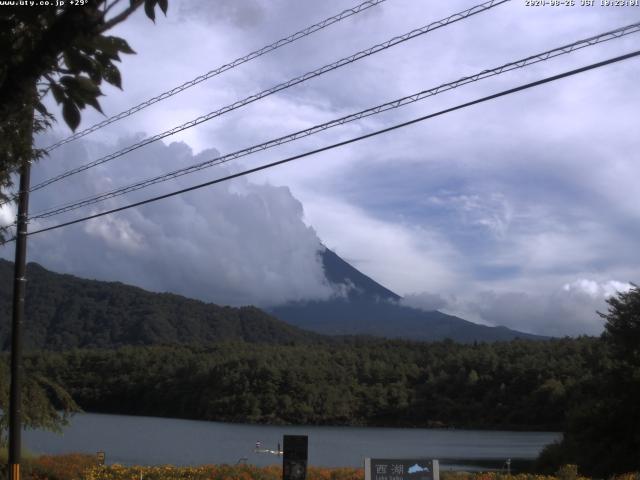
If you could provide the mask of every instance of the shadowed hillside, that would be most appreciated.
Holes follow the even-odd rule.
[[[318,341],[322,336],[301,330],[276,319],[256,307],[231,308],[214,305],[168,293],[154,293],[120,283],[81,279],[74,276],[54,273],[34,263],[29,263],[27,269],[28,284],[26,301],[25,344],[33,348],[62,349],[77,347],[110,348],[125,345],[145,345],[175,343],[205,343],[226,340],[242,340],[250,342],[281,343]],[[0,340],[4,349],[8,348],[12,295],[13,263],[0,259]]]
[[[436,311],[425,311],[404,306],[398,303],[401,297],[360,272],[329,249],[321,253],[326,277],[334,285],[341,284],[339,291],[347,292],[345,296],[323,301],[298,302],[278,306],[269,310],[273,315],[286,322],[302,328],[325,334],[336,335],[351,335],[364,334],[392,338],[400,338],[412,340],[436,341],[448,338],[460,342],[487,341],[508,341],[516,338],[529,339],[541,339],[546,338],[509,329],[505,327],[491,327],[477,324]]]
[[[501,327],[487,327],[436,311],[428,312],[402,306],[398,303],[400,297],[357,270],[328,249],[321,253],[327,280],[345,295],[326,300],[296,303],[271,308],[271,314],[252,306],[237,308],[220,306],[168,293],[155,293],[121,283],[82,279],[71,275],[54,273],[35,263],[30,263],[27,268],[28,284],[27,288],[25,342],[28,347],[58,350],[72,348],[110,348],[128,345],[183,344],[238,340],[256,343],[329,342],[333,340],[323,335],[361,335],[431,341],[449,338],[461,342],[510,340],[516,338],[542,338]],[[0,345],[7,350],[11,310],[13,263],[0,259]]]

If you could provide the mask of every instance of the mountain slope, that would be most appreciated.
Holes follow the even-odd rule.
[[[223,307],[168,293],[154,293],[117,282],[95,281],[52,272],[32,262],[27,267],[28,283],[26,305],[25,342],[27,347],[52,349],[85,348],[112,348],[124,345],[148,345],[178,343],[206,343],[224,340],[241,340],[257,343],[323,342],[332,340],[322,335],[367,335],[425,341],[435,341],[447,338],[461,342],[510,340],[516,338],[543,338],[499,327],[482,326],[438,311],[428,312],[403,306],[398,303],[401,297],[360,272],[327,248],[321,254],[326,277],[344,295],[324,301],[301,302],[274,307],[267,313],[255,307]],[[0,259],[0,347],[7,350],[11,312],[13,263]]]
[[[254,307],[231,308],[214,305],[172,294],[151,292],[117,282],[103,282],[50,272],[34,262],[27,265],[28,286],[25,308],[25,344],[31,348],[64,349],[78,347],[112,348],[123,345],[145,345],[175,343],[204,343],[223,340],[244,340],[249,342],[280,343],[318,341],[322,336],[289,325]],[[0,259],[0,344],[5,350],[8,346],[12,298],[13,263]]]
[[[426,341],[436,341],[448,338],[461,342],[486,341],[505,341],[517,338],[528,339],[543,339],[543,337],[520,332],[503,327],[491,327],[477,324],[436,311],[425,311],[403,306],[398,303],[401,297],[364,275],[327,248],[321,255],[326,277],[333,285],[342,284],[346,288],[338,288],[347,292],[345,296],[322,301],[297,302],[275,307],[268,310],[276,317],[290,324],[320,333],[334,335],[361,334]]]
[[[347,286],[347,297],[351,300],[392,300],[397,301],[402,298],[390,290],[381,285],[362,273],[329,249],[326,249],[320,253],[326,278],[332,284],[342,284]]]

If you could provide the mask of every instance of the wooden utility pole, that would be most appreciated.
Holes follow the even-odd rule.
[[[26,281],[26,260],[27,242],[28,210],[33,138],[33,108],[29,108],[25,122],[25,141],[29,143],[20,168],[15,250],[13,303],[11,339],[11,376],[9,410],[9,480],[20,480],[22,418],[22,401],[21,397],[22,381],[22,335],[25,305]]]

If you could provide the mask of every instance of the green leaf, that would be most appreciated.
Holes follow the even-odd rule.
[[[102,81],[103,77],[103,69],[101,65],[97,62],[93,62],[94,64],[94,68],[90,73],[89,71],[89,75],[91,79],[96,85],[100,85]]]
[[[112,58],[118,54],[118,48],[111,39],[114,38],[108,36],[100,35],[92,38],[92,44],[96,49],[101,51],[104,54]]]
[[[63,55],[64,62],[69,70],[79,70],[79,68],[73,57],[73,55],[68,52],[64,52]]]
[[[89,78],[85,76],[76,76],[78,77],[65,76],[60,80],[65,87],[65,93],[67,98],[77,105],[81,109],[83,109],[87,103],[92,104],[98,96],[102,95],[100,88]]]
[[[155,22],[155,13],[154,8],[157,0],[145,0],[144,10],[148,18]]]
[[[66,76],[62,76],[59,80],[59,83],[63,85],[66,88],[73,88],[75,83],[75,79],[74,77],[69,75],[64,75]]]
[[[95,58],[99,65],[104,69],[108,68],[109,66],[113,65],[112,58],[106,55],[99,53],[95,54]]]
[[[164,14],[166,15],[168,8],[168,0],[157,0],[157,2],[161,9]]]
[[[58,104],[62,103],[65,99],[65,94],[63,88],[58,85],[59,84],[54,83],[50,83],[51,91],[55,100]]]
[[[84,91],[80,89],[75,89],[68,91],[70,97],[76,104],[80,109],[84,108],[86,104],[93,104],[98,96],[101,96],[101,93],[97,93]]]
[[[50,115],[47,109],[42,103],[38,101],[35,105],[35,108],[41,115],[46,117],[46,116]]]
[[[74,45],[77,48],[85,54],[90,55],[94,55],[96,48],[94,41],[95,37],[92,36],[80,35]]]
[[[104,114],[103,110],[102,110],[101,106],[98,101],[95,97],[91,98],[87,98],[86,100],[86,103],[90,105],[95,109],[101,113]]]
[[[65,63],[72,72],[78,74],[81,72],[85,72],[91,76],[98,67],[95,61],[88,55],[83,54],[81,51],[73,49],[68,49],[64,54]]]
[[[77,76],[74,83],[77,87],[85,92],[91,93],[97,95],[101,94],[100,88],[89,78],[85,76]]]
[[[108,36],[98,36],[93,39],[93,45],[105,55],[112,59],[119,59],[118,54],[121,52],[127,54],[135,54],[135,52],[124,39],[118,37]]]
[[[109,37],[114,44],[115,44],[118,51],[127,54],[134,54],[136,53],[123,38],[117,37]]]
[[[104,80],[122,90],[121,77],[119,70],[114,65],[110,65],[104,69],[103,76]]]
[[[62,111],[63,117],[68,126],[74,131],[75,131],[78,126],[80,122],[80,112],[78,108],[75,103],[71,100],[68,99],[64,101]]]

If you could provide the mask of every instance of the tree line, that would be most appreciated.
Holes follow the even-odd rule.
[[[609,311],[603,315],[606,329],[601,338],[587,337],[541,341],[517,340],[507,342],[460,344],[450,341],[427,343],[359,337],[336,338],[276,335],[277,343],[230,340],[208,343],[126,346],[115,349],[88,348],[57,351],[33,351],[25,356],[25,417],[29,425],[57,426],[78,405],[86,411],[253,423],[561,430],[565,433],[563,441],[544,450],[537,468],[548,470],[567,463],[578,463],[586,474],[604,476],[640,468],[640,312],[640,290],[636,287],[609,299]],[[8,393],[8,356],[0,357],[0,412],[6,412]],[[5,426],[5,415],[0,415],[0,426]]]
[[[593,376],[598,365],[604,358],[602,345],[596,338],[585,338],[548,341],[516,341],[501,343],[463,345],[448,341],[428,344],[386,340],[358,339],[332,344],[304,344],[275,345],[232,342],[207,345],[181,345],[126,347],[114,350],[98,349],[81,349],[62,352],[39,352],[26,356],[25,363],[27,369],[62,386],[84,410],[98,412],[175,417],[219,421],[269,423],[437,427],[499,428],[561,430],[576,385]]]
[[[636,399],[640,398],[640,291],[637,287],[610,299],[603,336],[559,339],[544,341],[515,340],[510,342],[459,344],[449,341],[427,343],[354,337],[332,342],[316,343],[291,341],[278,344],[231,342],[184,345],[128,346],[115,349],[80,349],[32,352],[24,357],[29,401],[24,410],[33,427],[46,421],[50,427],[60,424],[59,408],[66,414],[76,409],[76,404],[86,411],[238,422],[303,424],[563,430],[563,441],[545,448],[535,468],[539,471],[553,472],[561,464],[578,463],[583,473],[600,477],[640,469],[640,410]],[[6,411],[8,392],[7,354],[0,358],[0,411]]]

